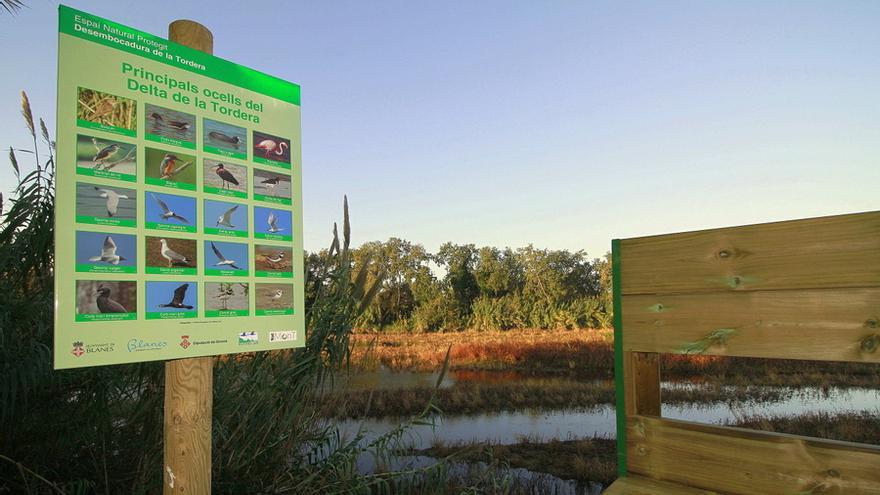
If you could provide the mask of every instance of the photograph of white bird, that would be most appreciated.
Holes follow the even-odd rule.
[[[236,226],[232,224],[232,216],[237,209],[238,209],[239,205],[236,205],[224,212],[218,219],[215,226],[223,226],[231,228],[236,228]]]
[[[169,248],[166,239],[160,239],[161,247],[161,254],[168,262],[168,267],[172,267],[172,265],[185,266],[193,266],[191,260]]]
[[[218,288],[218,293],[214,297],[221,301],[223,311],[224,310],[228,310],[228,300],[234,296],[234,292],[233,287],[231,283],[221,283]]]
[[[273,210],[267,218],[267,222],[269,226],[268,232],[272,233],[276,233],[285,229],[277,227],[278,217]]]
[[[102,261],[114,265],[118,265],[120,261],[126,260],[126,258],[117,254],[117,247],[111,236],[106,236],[104,240],[100,255],[88,258],[91,261]]]
[[[237,261],[226,258],[220,251],[212,240],[211,245],[212,249],[215,255],[219,261],[214,266],[228,266],[237,270],[241,270],[243,269],[236,265]]]
[[[162,200],[154,194],[150,194],[157,203],[162,211],[161,217],[163,220],[174,219],[181,221],[183,223],[190,224],[189,220],[184,217],[177,214],[169,209],[168,205]]]
[[[94,189],[99,192],[99,197],[105,199],[106,199],[106,209],[109,217],[113,217],[117,212],[120,199],[129,199],[128,195],[121,195],[110,189],[94,187]]]
[[[276,300],[280,299],[283,295],[283,290],[279,289],[278,289],[273,292],[270,292],[269,295],[270,299],[275,300]]]

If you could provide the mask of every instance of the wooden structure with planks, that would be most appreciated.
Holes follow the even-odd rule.
[[[666,419],[661,416],[659,356],[665,353],[855,362],[880,364],[880,211],[613,241],[616,376],[618,420],[618,480],[604,492],[611,495],[688,494],[873,494],[880,495],[880,446],[876,446]]]

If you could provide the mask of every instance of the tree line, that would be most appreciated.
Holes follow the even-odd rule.
[[[362,266],[369,266],[363,275],[370,281],[380,280],[376,297],[356,323],[360,329],[428,332],[470,329],[485,330],[504,330],[514,328],[604,328],[612,325],[611,275],[610,255],[592,259],[583,251],[539,249],[531,245],[517,249],[445,243],[433,254],[420,245],[396,237],[383,242],[374,240],[352,250],[352,273],[359,273]],[[311,274],[321,273],[325,251],[306,254],[306,270]]]

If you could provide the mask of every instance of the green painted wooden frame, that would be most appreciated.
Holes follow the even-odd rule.
[[[612,279],[613,301],[614,345],[615,387],[616,392],[617,454],[618,477],[627,477],[626,417],[624,377],[623,326],[622,322],[621,285],[621,261],[620,257],[621,251],[620,239],[613,239],[612,244]]]

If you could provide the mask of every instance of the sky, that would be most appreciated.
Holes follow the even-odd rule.
[[[314,250],[329,246],[332,222],[342,219],[342,196],[347,193],[351,208],[353,244],[399,236],[434,251],[444,242],[581,250],[598,257],[610,249],[610,239],[880,209],[880,97],[880,1],[704,2],[466,1],[438,2],[399,0],[312,2],[129,2],[70,0],[70,6],[164,37],[170,20],[186,18],[201,22],[214,32],[214,54],[302,85],[304,248]],[[54,128],[57,3],[33,0],[15,17],[0,13],[0,146],[26,147],[29,139],[19,117],[19,90],[27,89],[35,112]],[[11,168],[0,165],[2,190],[11,189]]]

